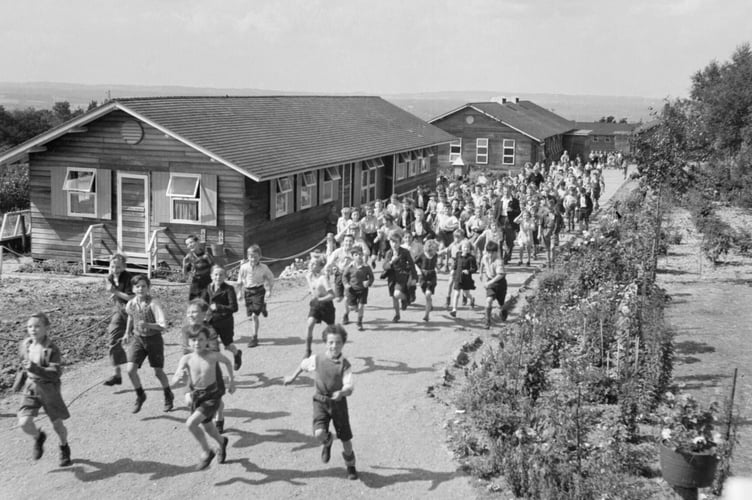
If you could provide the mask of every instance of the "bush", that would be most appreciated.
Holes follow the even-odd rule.
[[[34,273],[70,274],[76,276],[81,275],[83,272],[82,266],[80,262],[73,263],[51,259],[50,260],[34,261],[30,263],[23,264],[18,268],[18,272]]]
[[[0,170],[0,214],[11,211],[27,209],[30,205],[29,190],[29,176],[28,165],[8,165]]]

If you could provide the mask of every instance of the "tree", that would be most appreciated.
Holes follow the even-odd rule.
[[[607,116],[604,116],[599,119],[599,122],[602,123],[615,123],[615,116],[611,115]]]

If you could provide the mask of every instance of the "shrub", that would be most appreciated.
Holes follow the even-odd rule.
[[[28,165],[18,165],[14,164],[3,167],[0,171],[0,214],[11,211],[27,209],[30,205],[29,190],[29,176]]]

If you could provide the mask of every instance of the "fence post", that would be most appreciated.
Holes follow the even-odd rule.
[[[0,246],[0,279],[2,279],[2,273],[4,256],[3,254],[4,248],[1,244]]]

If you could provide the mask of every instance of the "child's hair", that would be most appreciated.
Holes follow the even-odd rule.
[[[201,311],[206,312],[209,310],[209,305],[207,302],[200,298],[194,298],[189,302],[188,307],[195,306],[197,306]]]
[[[458,228],[453,232],[453,236],[456,238],[462,238],[466,235],[465,234],[462,230]]]
[[[312,253],[311,256],[311,264],[316,267],[324,267],[326,264],[326,256],[322,254],[316,253]]]
[[[214,264],[211,269],[211,273],[213,274],[215,270],[220,270],[226,273],[226,269],[222,266],[217,264]]]
[[[350,253],[352,254],[356,254],[363,255],[364,252],[363,251],[362,247],[359,245],[355,245],[350,249]]]
[[[39,320],[44,326],[50,326],[50,321],[48,317],[45,313],[41,312],[37,312],[37,313],[32,314],[29,319],[35,318]]]
[[[431,251],[437,252],[439,248],[439,244],[437,240],[433,239],[429,239],[425,241],[424,245],[424,249],[433,250]]]
[[[199,237],[195,234],[191,234],[186,237],[186,241],[191,240],[197,242],[199,242]]]
[[[131,284],[134,288],[138,283],[142,282],[146,282],[147,287],[151,288],[151,282],[149,278],[145,275],[141,274],[138,274],[131,279]]]
[[[126,256],[120,253],[116,253],[111,256],[109,260],[110,263],[117,261],[121,261],[124,265],[126,262]]]
[[[402,240],[402,234],[401,230],[397,229],[394,229],[390,231],[388,236],[388,240],[393,241],[401,242]]]
[[[249,246],[247,250],[247,253],[255,253],[259,255],[260,257],[261,253],[261,249],[259,245],[257,244],[253,244]]]
[[[347,332],[341,324],[336,324],[332,325],[328,325],[323,331],[322,334],[322,339],[325,343],[329,334],[339,335],[341,338],[344,345],[347,341]]]
[[[207,327],[203,325],[193,325],[189,328],[187,336],[189,340],[193,340],[197,339],[203,332],[205,338],[209,339],[210,335],[209,331]]]
[[[497,243],[493,241],[489,241],[486,245],[486,249],[485,247],[486,252],[496,252],[500,249]]]

